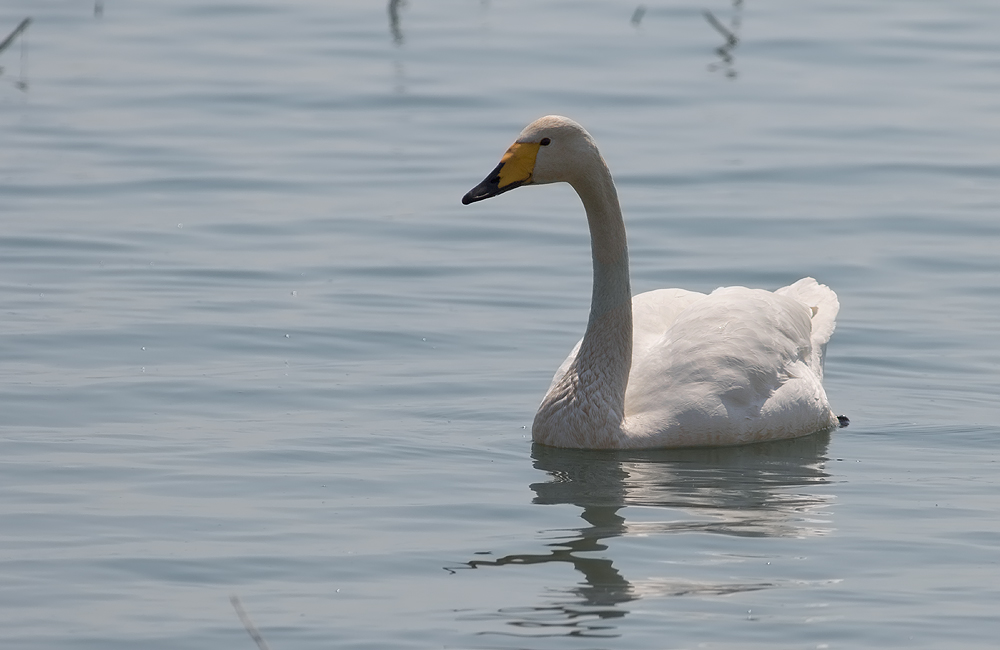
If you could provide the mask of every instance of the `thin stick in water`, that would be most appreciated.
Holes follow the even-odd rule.
[[[238,596],[234,594],[230,596],[230,600],[240,620],[248,633],[257,645],[260,650],[270,650],[269,646],[255,626],[244,609]]]
[[[31,22],[31,18],[29,17],[23,20],[0,44],[0,54],[13,42],[13,40],[27,28]]]
[[[739,39],[734,33],[727,28],[708,10],[704,10],[703,14],[710,25],[718,31],[726,40],[728,45],[732,46],[737,44]]]

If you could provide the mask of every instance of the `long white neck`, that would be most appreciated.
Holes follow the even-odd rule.
[[[617,446],[612,442],[622,436],[625,394],[632,358],[632,315],[628,257],[625,228],[617,195],[610,172],[598,154],[571,183],[584,204],[591,234],[593,262],[593,290],[591,308],[587,329],[575,360],[564,377],[554,383],[538,410],[533,425],[533,440],[547,444],[595,448]]]

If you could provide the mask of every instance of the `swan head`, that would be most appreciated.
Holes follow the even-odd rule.
[[[560,182],[574,183],[581,174],[587,162],[595,159],[600,160],[596,145],[587,131],[572,119],[559,116],[546,116],[536,120],[526,127],[503,156],[498,166],[478,185],[467,193],[462,200],[464,205],[490,198],[524,185]]]

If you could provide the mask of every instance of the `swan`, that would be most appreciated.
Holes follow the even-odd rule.
[[[592,449],[626,449],[730,446],[797,437],[846,426],[848,419],[834,415],[822,384],[825,347],[833,332],[840,304],[834,291],[808,277],[773,292],[742,287],[722,287],[708,294],[680,289],[662,289],[631,296],[626,233],[613,178],[591,135],[580,124],[561,116],[544,116],[527,126],[485,180],[462,197],[463,204],[471,204],[525,185],[567,182],[575,189],[584,206],[592,239],[593,287],[590,315],[584,335],[557,370],[531,425],[533,441],[547,446]]]

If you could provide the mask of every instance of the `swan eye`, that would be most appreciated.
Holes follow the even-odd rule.
[[[543,146],[548,146],[551,142],[550,138],[546,137],[540,141],[540,145]]]

